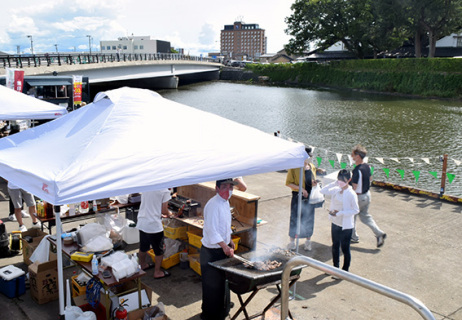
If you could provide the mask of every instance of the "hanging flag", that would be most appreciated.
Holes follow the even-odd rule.
[[[336,153],[337,158],[339,163],[341,163],[342,154],[338,153]]]
[[[383,158],[376,158],[376,160],[383,164],[384,164],[384,162]]]
[[[412,158],[408,158],[412,164],[413,162],[414,164],[414,159]]]
[[[335,168],[335,164],[334,160],[329,160],[330,165],[331,163],[332,168]]]
[[[422,160],[428,164],[430,164],[430,162],[429,158],[421,158]]]
[[[372,167],[370,167],[371,173],[372,176],[374,172],[374,167],[370,166]]]
[[[402,180],[404,180],[404,173],[405,171],[401,169],[397,169],[396,171],[401,175]]]
[[[389,158],[392,160],[398,163],[400,163],[399,159],[397,158]]]
[[[320,166],[322,161],[322,157],[318,157],[316,158],[318,163],[318,168]]]
[[[347,163],[343,162],[340,163],[342,169],[346,169],[347,165]]]
[[[351,155],[346,156],[348,157],[349,162],[350,166],[353,165],[354,162],[351,156]]]
[[[364,163],[368,163],[368,157],[365,157],[363,160]]]
[[[460,165],[461,163],[461,161],[454,159],[452,159],[456,165]]]
[[[436,178],[437,178],[437,172],[435,171],[429,171],[430,174]]]
[[[383,168],[383,170],[385,173],[387,177],[388,179],[389,177],[389,175],[390,169],[386,168]]]
[[[447,176],[449,183],[452,183],[453,179],[454,181],[455,175],[456,174],[447,173]]]
[[[420,171],[413,170],[412,173],[414,174],[416,182],[417,182],[420,176]]]

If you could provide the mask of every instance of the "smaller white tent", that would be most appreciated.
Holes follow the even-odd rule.
[[[66,108],[32,97],[1,85],[0,86],[0,120],[22,120],[35,119],[39,120],[44,119],[54,119],[67,113]]]

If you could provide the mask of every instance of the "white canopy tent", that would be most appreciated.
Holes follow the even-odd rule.
[[[93,103],[46,124],[0,139],[0,176],[54,205],[59,205],[132,193],[191,184],[231,177],[242,176],[293,168],[302,167],[307,155],[302,144],[286,141],[255,129],[163,98],[155,92],[141,89],[123,88],[97,94]],[[63,293],[62,267],[60,241],[58,241],[58,264],[60,293]],[[60,218],[58,213],[56,219],[58,238],[61,232]],[[60,294],[60,314],[64,313],[64,299]]]
[[[22,120],[35,119],[39,120],[44,119],[54,119],[67,113],[66,108],[32,97],[1,85],[0,86],[0,120]]]

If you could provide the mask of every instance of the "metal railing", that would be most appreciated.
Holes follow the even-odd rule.
[[[69,53],[63,54],[59,53],[57,54],[21,55],[4,55],[0,56],[0,65],[4,68],[13,68],[36,67],[87,64],[114,62],[143,61],[169,60],[178,61],[182,60],[204,62],[216,62],[216,59],[211,58],[186,55],[175,53],[163,53],[127,54],[123,53],[117,54],[105,54],[99,53],[93,54],[85,53],[81,54]]]
[[[289,290],[289,277],[292,269],[297,266],[302,265],[307,265],[326,273],[333,275],[345,280],[403,303],[413,308],[426,320],[435,320],[434,316],[428,308],[419,300],[409,295],[369,280],[345,271],[339,269],[316,260],[308,257],[294,257],[288,261],[283,270],[281,289],[281,320],[286,320],[288,316]]]

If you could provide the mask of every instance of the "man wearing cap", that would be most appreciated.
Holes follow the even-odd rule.
[[[216,180],[216,195],[209,200],[204,208],[204,220],[202,244],[200,259],[202,278],[202,310],[201,319],[205,320],[214,319],[212,320],[225,319],[229,312],[229,289],[226,288],[225,282],[225,277],[223,272],[209,265],[209,262],[221,260],[229,257],[233,257],[235,246],[231,239],[231,223],[232,217],[228,200],[232,197],[233,186],[237,183],[232,179]]]

